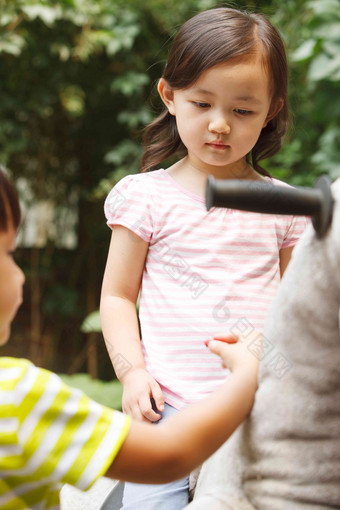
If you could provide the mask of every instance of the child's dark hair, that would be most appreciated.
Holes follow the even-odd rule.
[[[15,190],[13,186],[8,179],[3,171],[0,166],[0,232],[4,232],[8,230],[11,224],[16,231],[20,224],[21,219],[21,215],[19,201]]]
[[[217,8],[202,12],[190,19],[181,27],[172,44],[163,76],[172,89],[184,89],[194,84],[203,72],[236,57],[260,54],[264,66],[268,72],[273,93],[272,107],[282,98],[283,106],[279,113],[263,128],[258,140],[247,159],[260,174],[269,175],[257,162],[274,155],[280,150],[284,136],[288,129],[288,100],[287,96],[288,80],[287,60],[284,45],[279,32],[263,15],[227,8]],[[179,136],[176,125],[176,119],[165,109],[144,131],[144,153],[141,163],[141,170],[145,171],[154,167],[164,160],[175,154],[182,157],[188,153]]]

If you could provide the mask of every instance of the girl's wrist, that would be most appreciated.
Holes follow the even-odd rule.
[[[145,366],[143,365],[135,365],[133,366],[127,367],[124,373],[123,372],[119,378],[117,374],[117,376],[122,384],[124,385],[127,379],[128,379],[132,376],[135,376],[136,372],[142,371],[147,372]]]

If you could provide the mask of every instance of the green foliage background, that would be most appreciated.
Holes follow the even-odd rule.
[[[81,390],[88,396],[97,402],[101,403],[103,405],[119,410],[121,410],[122,386],[118,380],[114,380],[109,382],[105,382],[100,380],[92,380],[87,373],[77,373],[79,374],[69,375],[62,374],[61,377],[64,383]]]
[[[141,153],[140,136],[143,126],[151,120],[159,106],[154,86],[164,66],[170,41],[177,29],[185,20],[201,10],[223,5],[246,8],[266,13],[279,28],[285,39],[291,67],[290,101],[293,120],[291,132],[281,153],[265,164],[274,175],[293,184],[311,185],[317,176],[326,172],[333,180],[340,175],[340,94],[340,0],[237,1],[230,3],[207,0],[150,0],[143,2],[136,0],[0,0],[0,163],[6,166],[16,184],[23,176],[31,183],[35,199],[53,200],[55,206],[74,203],[74,196],[78,197],[79,223],[77,229],[79,247],[73,251],[57,249],[52,240],[42,249],[20,249],[18,257],[26,272],[25,304],[20,311],[12,342],[6,353],[26,356],[49,368],[63,372],[86,369],[86,356],[75,364],[88,339],[80,326],[85,317],[98,307],[101,282],[110,235],[105,223],[102,208],[106,193],[124,174],[137,172]],[[104,379],[112,379],[113,373],[102,340],[98,336],[96,348],[98,375]],[[29,200],[22,189],[22,200]]]

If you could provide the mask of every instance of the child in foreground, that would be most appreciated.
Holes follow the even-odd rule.
[[[221,356],[224,366],[230,369],[231,375],[212,395],[198,404],[193,405],[156,427],[149,424],[135,421],[123,414],[95,403],[78,390],[67,387],[56,374],[37,367],[27,360],[0,356],[0,509],[5,510],[59,508],[59,492],[61,483],[69,483],[83,490],[87,489],[98,477],[103,475],[127,481],[162,483],[182,477],[212,454],[232,433],[248,414],[252,406],[257,385],[258,360],[246,347],[250,339],[239,341],[234,337],[225,335],[218,338],[225,341],[210,341],[207,346],[211,352]],[[11,324],[22,301],[22,289],[25,279],[22,271],[16,264],[13,257],[15,251],[16,235],[20,222],[20,210],[16,193],[4,174],[0,169],[0,345],[5,344],[9,337]]]

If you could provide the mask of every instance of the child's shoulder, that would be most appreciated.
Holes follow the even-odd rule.
[[[118,181],[113,187],[108,196],[108,200],[123,201],[128,198],[131,199],[136,199],[143,196],[150,197],[150,195],[157,195],[160,190],[159,185],[166,182],[165,170],[161,169],[153,171],[127,175]]]
[[[291,185],[286,182],[283,181],[273,177],[269,177],[268,180],[268,182],[272,183],[272,184],[281,186],[292,187]]]
[[[1,393],[4,398],[5,393],[10,392],[15,392],[20,391],[21,382],[23,382],[27,379],[27,375],[31,373],[31,371],[39,370],[28,360],[10,357],[0,357],[0,383]]]
[[[132,184],[140,184],[149,183],[152,181],[156,182],[164,179],[164,175],[165,171],[164,169],[160,169],[147,172],[143,172],[135,174],[129,174],[122,178],[115,186],[124,184],[126,185]]]
[[[43,388],[44,384],[48,381],[51,376],[56,379],[58,376],[52,372],[43,368],[38,367],[29,360],[28,359],[9,357],[0,357],[0,383],[4,383],[6,381],[16,381],[17,383],[21,380],[23,380],[27,389],[28,381],[32,382],[38,378],[41,384],[39,384],[39,390]]]
[[[12,373],[21,371],[25,371],[30,367],[34,367],[34,366],[29,360],[20,358],[6,357],[0,357],[0,359],[1,379],[5,374],[6,372],[11,371]]]

